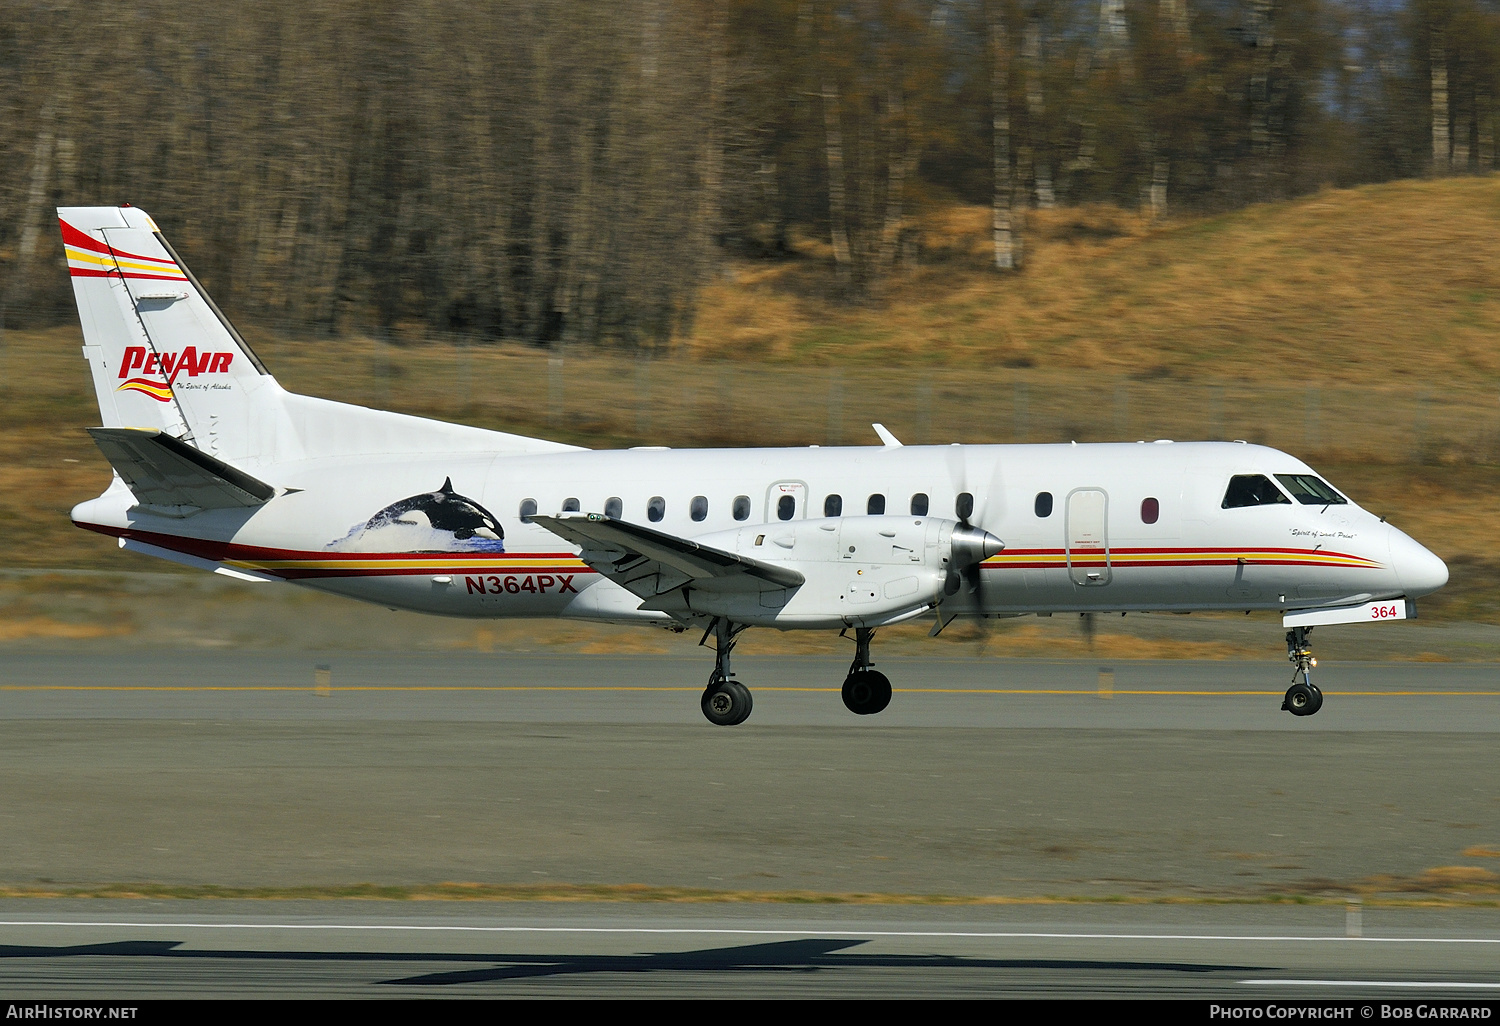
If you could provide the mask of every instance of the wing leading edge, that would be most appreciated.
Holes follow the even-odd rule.
[[[771,588],[796,588],[805,582],[804,575],[790,568],[761,561],[597,513],[566,513],[551,515],[532,515],[530,521],[583,548],[579,558],[599,573],[647,601],[685,586],[707,592],[753,592]]]

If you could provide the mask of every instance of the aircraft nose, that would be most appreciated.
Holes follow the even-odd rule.
[[[1399,530],[1391,528],[1391,549],[1392,565],[1407,596],[1414,598],[1435,592],[1447,583],[1449,574],[1446,564],[1432,552]]]

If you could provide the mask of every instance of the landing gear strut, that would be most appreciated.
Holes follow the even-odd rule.
[[[734,679],[730,667],[730,656],[738,635],[745,629],[745,625],[735,625],[722,618],[716,618],[706,631],[700,645],[705,644],[710,634],[714,635],[716,656],[715,666],[701,700],[701,708],[706,718],[715,725],[728,726],[740,724],[750,716],[754,702],[748,688]]]
[[[1286,633],[1288,659],[1294,665],[1293,682],[1287,691],[1281,708],[1297,716],[1310,716],[1319,711],[1323,702],[1322,692],[1310,683],[1310,669],[1317,664],[1310,647],[1311,627],[1295,627]]]
[[[889,679],[883,674],[871,668],[870,647],[875,631],[869,628],[855,628],[856,654],[842,688],[842,697],[845,705],[850,711],[860,715],[872,715],[880,712],[887,707],[891,699],[892,691]]]

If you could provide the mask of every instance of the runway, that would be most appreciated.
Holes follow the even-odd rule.
[[[25,916],[30,902],[0,902],[0,996],[89,1000],[167,997],[865,997],[1180,997],[1223,1001],[1310,1000],[1492,1002],[1500,988],[1500,939],[1492,912],[1371,910],[1363,937],[1347,937],[1342,909],[1183,907],[1119,908],[1044,906],[1003,910],[858,908],[790,909],[775,906],[455,905],[436,910],[380,903],[226,903],[209,911],[203,902],[91,902],[45,922]]]
[[[1495,882],[1500,865],[1500,693],[1493,668],[1483,664],[1341,664],[1319,673],[1328,703],[1302,721],[1278,710],[1288,668],[1274,663],[1116,662],[997,660],[890,660],[879,664],[899,688],[888,712],[865,719],[847,713],[833,688],[846,664],[829,658],[743,658],[735,666],[757,695],[754,716],[740,728],[712,728],[697,710],[705,659],[460,654],[404,657],[167,651],[109,658],[76,654],[9,655],[0,671],[0,884],[58,891],[124,882],[197,888],[333,888],[361,882],[416,889],[443,882],[711,889],[735,902],[124,901],[59,897],[0,900],[0,995],[280,994],[1100,994],[1392,993],[1409,984],[1477,994],[1500,982]],[[1264,904],[1269,895],[1336,899],[1348,890],[1485,905],[1445,909],[1365,908],[1360,939],[1347,938],[1344,905]]]

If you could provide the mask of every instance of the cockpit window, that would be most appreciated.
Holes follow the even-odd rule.
[[[1313,475],[1277,474],[1276,477],[1299,503],[1309,505],[1345,504],[1348,500],[1338,493],[1325,482]]]
[[[1290,504],[1290,500],[1264,475],[1238,475],[1232,477],[1221,505],[1224,509],[1274,504]]]

